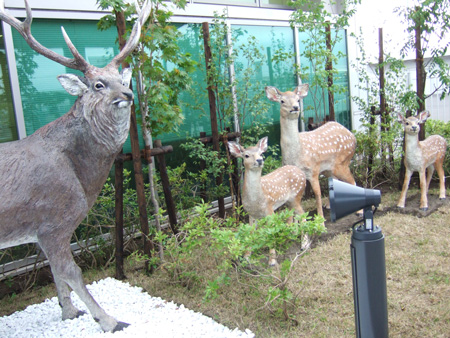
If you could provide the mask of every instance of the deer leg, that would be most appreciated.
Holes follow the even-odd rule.
[[[333,175],[338,179],[342,181],[346,182],[353,185],[356,185],[356,183],[352,174],[348,166],[344,165],[340,165],[342,166],[336,166],[333,171]]]
[[[439,177],[440,186],[440,190],[439,197],[441,200],[446,198],[445,181],[445,175],[443,167],[443,158],[442,161],[437,162],[435,163],[435,167]]]
[[[249,216],[249,222],[250,226],[255,228],[256,230],[257,224],[257,223],[255,219],[253,217]],[[250,260],[251,252],[251,250],[246,250],[244,254],[244,259],[248,261]]]
[[[278,264],[276,258],[276,250],[273,248],[269,248],[269,263],[268,261],[269,266],[273,267],[277,265]],[[274,211],[270,203],[266,210],[266,216],[270,215],[274,213]],[[288,223],[292,223],[292,219],[291,217],[288,221]]]
[[[69,244],[69,239],[65,240],[61,240],[57,235],[46,233],[46,236],[39,236],[39,244],[46,255],[49,261],[53,276],[54,276],[60,302],[63,307],[63,315],[73,316],[75,310],[78,311],[71,303],[67,285],[70,286],[85,304],[89,310],[95,321],[99,322],[102,329],[106,332],[114,332],[123,329],[129,325],[125,323],[117,322],[114,318],[110,316],[101,308],[88,291],[83,281],[81,270],[76,264],[72,255]]]
[[[320,186],[318,178],[318,173],[316,176],[314,173],[310,180],[311,186],[313,190],[316,200],[317,213],[318,215],[323,217],[322,203]]]
[[[407,167],[406,169],[405,176],[404,180],[401,194],[398,202],[397,205],[398,208],[404,208],[405,206],[406,196],[410,181],[412,173]]]
[[[69,319],[73,319],[85,314],[85,312],[79,310],[72,304],[70,295],[70,291],[68,285],[61,279],[54,274],[53,275],[54,279],[57,290],[58,296],[58,300],[62,310],[62,319],[64,320]]]
[[[300,202],[302,198],[302,196],[300,196],[300,198],[297,197],[294,202],[293,206],[296,214],[301,215],[304,213],[304,210],[301,205]],[[305,250],[309,248],[312,242],[308,235],[309,234],[304,234],[302,239],[301,242],[301,250]]]
[[[427,196],[427,190],[426,173],[425,169],[423,169],[419,172],[420,184],[421,193],[420,204],[420,210],[425,211],[429,210],[428,209]]]
[[[278,263],[277,264],[276,254],[276,250],[274,249],[270,249],[269,252],[269,266],[273,267],[277,265]]]
[[[428,192],[434,171],[435,168],[434,165],[430,165],[427,169],[426,174],[426,182],[427,194]]]

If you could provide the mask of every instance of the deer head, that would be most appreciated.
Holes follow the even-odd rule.
[[[424,111],[415,116],[411,116],[407,118],[402,115],[403,114],[398,113],[397,116],[398,118],[398,122],[403,124],[405,132],[409,135],[418,135],[420,131],[420,124],[425,123],[427,119],[431,116],[429,112],[428,111]]]
[[[254,170],[261,171],[264,164],[264,160],[262,154],[267,151],[268,145],[268,137],[264,137],[258,141],[256,146],[249,147],[245,149],[237,143],[232,141],[228,142],[228,146],[232,155],[239,158],[243,158],[244,166],[247,170]]]
[[[292,119],[298,119],[300,112],[300,103],[303,98],[307,96],[309,89],[309,84],[302,84],[294,89],[294,91],[289,91],[283,92],[279,91],[276,87],[268,86],[265,89],[266,95],[270,100],[275,102],[279,102],[281,106],[280,113],[281,118]]]

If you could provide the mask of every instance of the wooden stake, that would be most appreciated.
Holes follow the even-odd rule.
[[[211,129],[213,141],[213,148],[219,155],[220,151],[219,136],[217,119],[216,106],[216,99],[215,94],[212,88],[213,79],[210,71],[211,67],[212,54],[209,43],[210,40],[209,25],[206,21],[202,23],[203,32],[205,55],[205,61],[207,73],[208,93],[210,112]],[[219,215],[220,219],[225,217],[225,206],[223,197],[218,197]],[[219,186],[223,183],[223,176],[219,175],[216,179],[216,185]]]

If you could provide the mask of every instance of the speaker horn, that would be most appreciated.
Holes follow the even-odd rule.
[[[334,179],[330,177],[328,182],[329,186],[329,195],[331,215],[331,221],[334,222],[338,219],[348,215],[359,210],[374,206],[378,206],[381,201],[381,194],[379,190],[363,188]]]

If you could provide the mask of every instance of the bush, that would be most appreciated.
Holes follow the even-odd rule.
[[[220,219],[210,216],[208,210],[210,206],[204,202],[195,207],[195,215],[182,226],[178,235],[164,238],[165,252],[165,259],[160,268],[166,271],[170,280],[188,288],[198,287],[204,290],[204,302],[215,298],[220,293],[222,288],[230,284],[239,283],[240,287],[253,288],[252,284],[256,283],[265,290],[265,294],[259,295],[262,304],[271,311],[282,313],[286,319],[292,318],[287,308],[289,304],[294,305],[293,301],[296,297],[287,285],[292,270],[296,261],[305,251],[286,258],[275,268],[267,266],[267,253],[269,249],[276,249],[278,257],[284,257],[289,247],[296,243],[300,243],[305,234],[314,237],[326,231],[323,218],[317,217],[313,219],[305,215],[295,215],[293,223],[288,224],[287,220],[294,215],[292,210],[285,210],[259,220],[256,228],[246,223],[238,223],[235,218]],[[237,210],[242,213],[241,209]]]

